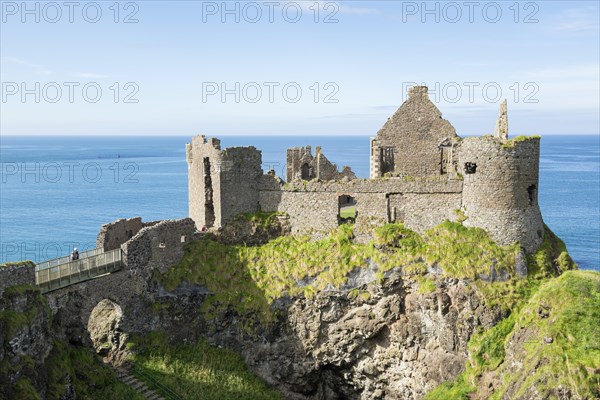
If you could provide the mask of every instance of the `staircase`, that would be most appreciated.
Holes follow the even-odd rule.
[[[151,400],[167,400],[156,392],[151,389],[143,382],[138,379],[132,375],[130,369],[132,368],[129,366],[123,366],[115,368],[117,378],[121,381],[129,386],[136,391],[142,394],[146,399]]]

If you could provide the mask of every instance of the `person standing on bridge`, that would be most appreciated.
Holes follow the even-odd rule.
[[[78,260],[79,258],[79,253],[77,248],[75,247],[72,253],[71,257],[72,261]]]

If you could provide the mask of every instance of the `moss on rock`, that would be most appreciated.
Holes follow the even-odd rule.
[[[489,330],[473,335],[468,345],[470,358],[463,373],[454,382],[446,382],[428,394],[428,399],[454,398],[527,399],[535,392],[539,398],[566,398],[579,399],[596,398],[600,396],[600,331],[597,324],[600,319],[600,274],[592,271],[568,271],[558,277],[545,280],[516,306],[511,315]]]

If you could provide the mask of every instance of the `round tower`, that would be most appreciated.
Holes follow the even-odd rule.
[[[464,177],[462,205],[468,218],[463,224],[484,228],[499,245],[510,245],[518,241],[528,254],[534,252],[543,241],[544,225],[538,202],[540,142],[539,137],[520,137],[510,140],[502,140],[496,137],[486,136],[474,138],[464,138],[458,151],[459,171]]]

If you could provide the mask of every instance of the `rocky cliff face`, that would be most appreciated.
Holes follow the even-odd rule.
[[[200,334],[209,338],[213,344],[235,348],[244,356],[250,368],[269,383],[282,391],[287,399],[373,399],[422,398],[427,392],[446,380],[451,380],[463,370],[467,356],[467,344],[476,327],[490,328],[503,316],[500,309],[487,309],[466,281],[440,278],[438,289],[428,293],[420,293],[418,282],[404,280],[398,270],[389,271],[382,283],[377,283],[369,269],[364,269],[353,283],[340,290],[325,290],[312,297],[285,298],[275,303],[279,315],[278,320],[267,329],[245,332],[240,325],[239,316],[229,311],[209,321],[193,316],[204,296],[186,297],[173,297],[168,300],[171,319],[164,327],[181,338]]]
[[[326,257],[333,252],[356,267],[345,271],[341,284],[333,284],[335,268],[325,267],[309,276],[302,272],[297,280],[292,269],[277,278],[291,277],[296,289],[314,288],[323,283],[319,290],[295,290],[286,286],[265,286],[283,266],[275,251],[282,251],[284,264],[307,255],[292,253],[315,245],[310,242],[288,248],[283,240],[259,253],[247,253],[248,249],[205,241],[190,250],[179,265],[143,278],[147,292],[120,305],[105,299],[93,309],[89,319],[78,314],[78,296],[72,295],[54,315],[38,291],[25,287],[6,288],[0,300],[0,398],[71,399],[94,379],[83,372],[95,368],[92,360],[81,366],[81,349],[87,348],[118,362],[126,355],[129,334],[160,330],[166,332],[173,342],[194,341],[203,336],[212,344],[237,350],[251,369],[290,400],[361,399],[421,399],[444,382],[462,379],[471,395],[483,399],[497,392],[497,398],[540,398],[567,393],[574,398],[592,398],[581,389],[569,389],[600,376],[598,337],[579,328],[590,325],[599,308],[600,278],[593,276],[593,285],[584,285],[569,274],[547,281],[552,285],[536,294],[522,311],[506,306],[526,299],[540,282],[532,277],[533,272],[573,267],[559,242],[550,242],[531,259],[530,280],[515,278],[515,265],[501,273],[506,282],[484,282],[477,277],[453,278],[439,268],[443,262],[462,262],[470,268],[488,250],[498,257],[503,254],[495,246],[473,256],[468,254],[455,259],[448,247],[444,259],[426,265],[421,257],[419,263],[384,269],[373,261],[379,257],[392,257],[395,251],[413,251],[440,237],[440,233],[421,240],[401,229],[380,249],[354,244],[345,236],[325,240],[316,260],[334,261]],[[274,269],[266,273],[251,263],[267,256]],[[564,309],[564,304],[585,304],[576,298],[579,293],[586,293],[586,309]],[[569,356],[569,368],[560,367],[564,354]],[[464,233],[460,230],[450,236],[456,243]],[[515,297],[509,302],[497,302],[503,295]],[[272,302],[267,301],[267,288],[284,288],[270,291]],[[356,253],[368,258],[357,263]],[[270,319],[259,317],[267,309]],[[558,342],[563,346],[549,353]],[[228,261],[211,265],[210,260]],[[582,353],[590,356],[579,363]],[[514,263],[524,262],[517,254]],[[143,331],[128,332],[133,326]],[[495,334],[482,339],[487,331]],[[592,315],[584,321],[579,315]],[[107,393],[104,398],[119,398]],[[173,285],[174,278],[184,278]]]
[[[49,354],[53,346],[50,336],[50,311],[46,303],[37,290],[26,286],[14,286],[6,289],[0,299],[0,398],[29,398],[30,392],[46,387],[46,376],[43,361]]]

